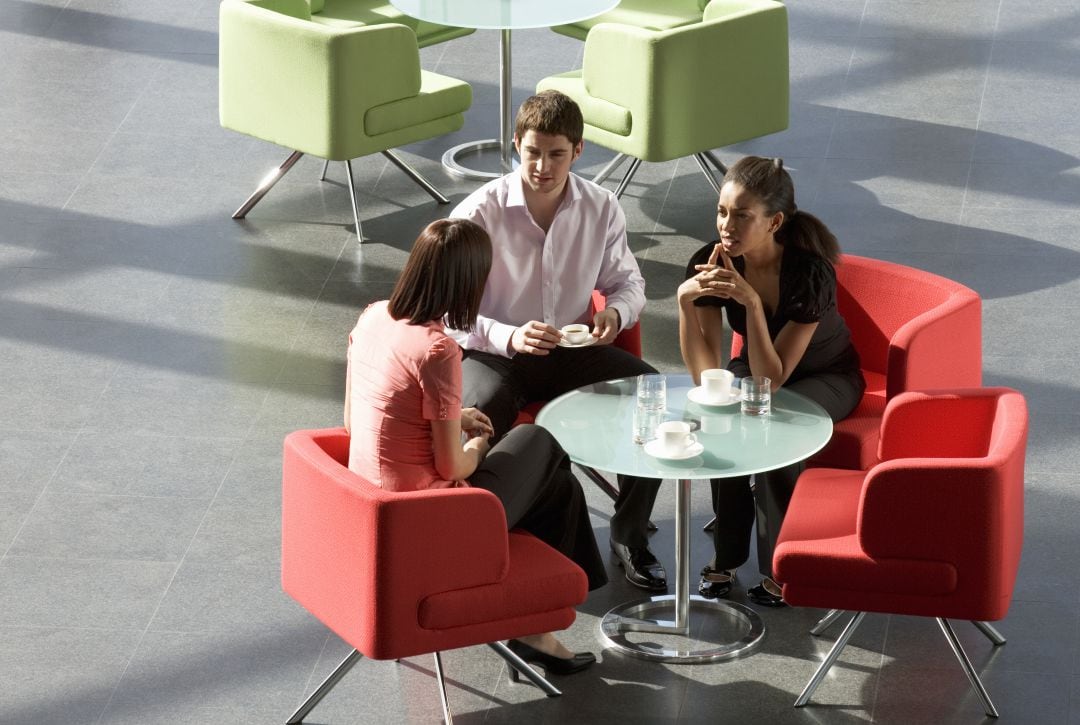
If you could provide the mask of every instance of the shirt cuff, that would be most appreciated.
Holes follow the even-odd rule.
[[[633,325],[632,323],[628,324],[628,320],[633,319],[629,306],[621,301],[617,301],[613,302],[609,301],[607,308],[616,310],[619,316],[620,332]]]
[[[510,346],[510,342],[513,334],[517,328],[514,326],[503,323],[496,323],[491,326],[488,335],[488,340],[491,347],[489,352],[507,357],[513,357],[515,353]]]

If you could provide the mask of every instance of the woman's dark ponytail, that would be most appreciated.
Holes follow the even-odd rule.
[[[793,183],[780,158],[769,159],[747,155],[729,168],[723,179],[724,183],[735,182],[759,198],[769,215],[783,212],[784,220],[776,235],[777,240],[784,245],[790,244],[829,261],[834,264],[839,260],[840,250],[836,237],[819,218],[798,209],[795,202]]]

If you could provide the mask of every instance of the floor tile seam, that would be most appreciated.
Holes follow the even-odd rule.
[[[844,75],[839,92],[842,98],[846,98],[849,82],[854,64],[860,31],[869,8],[870,0],[864,0],[857,28],[853,37],[845,36],[849,48],[848,61],[844,71]],[[831,151],[841,109],[834,103],[832,107],[834,114],[824,155],[827,159]],[[816,203],[820,195],[820,184],[813,194],[812,203]]]
[[[104,155],[106,151],[112,143],[140,100],[146,95],[149,87],[149,81],[147,81],[131,101],[123,117],[113,129],[93,160],[82,174],[79,181],[59,209],[66,212],[71,202],[92,176],[92,172]],[[72,0],[68,0],[65,10],[71,4]],[[114,47],[109,50],[116,50]]]
[[[80,429],[74,433],[45,483],[35,498],[33,503],[25,514],[17,529],[0,556],[0,565],[7,561],[10,553],[16,542],[40,504],[53,481],[79,438]]]
[[[314,660],[308,675],[305,679],[298,698],[298,702],[300,697],[306,697],[313,692],[318,683],[316,677],[320,663],[322,662],[330,643],[335,635],[328,629],[318,655]]]
[[[47,555],[32,553],[13,553],[9,552],[3,561],[20,561],[57,562],[121,564],[158,564],[174,566],[178,568],[181,562],[179,558],[170,559],[152,558],[134,558],[123,556],[85,556]]]
[[[989,87],[1000,18],[1003,0],[999,0],[995,13],[994,27],[991,37],[990,46],[983,76],[982,85],[979,96],[979,102],[975,126],[976,136],[969,153],[968,170],[963,192],[960,202],[960,216],[962,220],[968,208],[969,194],[976,164],[977,143]]]
[[[101,722],[110,709],[117,693],[149,632],[154,631],[151,627],[170,592],[193,546],[204,526],[223,487],[239,456],[239,449],[237,449],[221,477],[213,496],[210,500],[197,527],[191,535],[184,551],[180,556],[153,610],[147,620],[130,655],[112,689],[106,702],[95,721],[95,725]],[[264,395],[262,406],[264,406],[271,392],[267,391]],[[247,433],[258,414],[251,419]]]
[[[54,489],[46,487],[44,493],[55,496],[64,496],[72,498],[107,498],[130,499],[143,499],[169,501],[197,501],[210,500],[210,496],[171,495],[161,494],[145,494],[126,492],[115,492]]]
[[[659,230],[660,224],[660,219],[663,218],[663,214],[669,197],[674,184],[674,181],[677,176],[679,167],[684,159],[677,159],[670,176],[658,211],[654,220],[651,231],[649,232],[650,236],[655,236]],[[645,259],[651,259],[650,250],[645,250]],[[627,161],[633,164],[633,159],[628,157]]]

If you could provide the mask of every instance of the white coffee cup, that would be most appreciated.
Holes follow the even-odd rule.
[[[657,426],[657,438],[660,448],[665,454],[674,455],[682,453],[690,446],[697,442],[696,437],[690,433],[691,428],[688,422],[682,421],[666,421]]]
[[[729,400],[731,392],[731,387],[734,380],[734,374],[729,370],[716,368],[704,370],[700,375],[701,385],[707,398],[713,401],[725,402]]]
[[[561,330],[564,340],[571,344],[581,344],[587,341],[591,335],[591,331],[587,325],[579,323],[563,326]]]

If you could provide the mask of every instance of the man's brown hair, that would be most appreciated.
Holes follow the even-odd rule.
[[[518,111],[515,124],[515,135],[519,141],[530,130],[549,135],[564,135],[570,142],[575,148],[581,141],[583,136],[583,118],[579,107],[571,98],[555,90],[546,90],[527,98]]]

